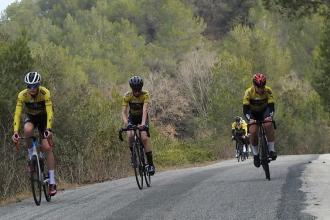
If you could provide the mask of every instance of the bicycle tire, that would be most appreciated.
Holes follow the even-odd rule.
[[[139,148],[138,143],[135,142],[133,145],[133,166],[134,172],[136,179],[137,184],[139,189],[142,190],[143,188],[143,177],[144,179],[143,170],[143,165],[141,161],[141,155],[139,150],[137,149]]]
[[[49,191],[49,181],[48,183],[49,179],[46,179],[44,180],[48,182],[44,182],[43,187],[44,195],[47,202],[50,202],[51,201],[51,197]]]
[[[242,146],[239,142],[238,147],[238,163],[240,159],[242,163],[243,159],[243,151]]]
[[[260,141],[261,149],[260,147],[261,151],[261,164],[264,170],[266,176],[266,180],[267,178],[270,182],[270,173],[269,164],[268,153],[268,149],[267,142],[264,136],[262,136]]]
[[[45,198],[47,202],[50,202],[51,200],[51,196],[49,192],[49,176],[45,170],[42,170],[44,179],[43,184],[43,189]],[[43,160],[42,162],[44,162]]]
[[[150,187],[151,185],[151,177],[149,173],[149,170],[146,168],[148,167],[145,159],[146,157],[146,155],[143,148],[141,150],[141,155],[142,155],[141,159],[143,164],[144,170],[144,176],[147,187]]]
[[[40,165],[38,161],[36,156],[33,156],[32,159],[32,163],[33,169],[30,174],[30,176],[31,188],[34,200],[36,205],[39,206],[41,202],[41,195],[42,185],[41,174]]]
[[[239,147],[237,141],[236,142],[236,158],[239,163],[240,158],[238,157],[240,157],[239,152]]]

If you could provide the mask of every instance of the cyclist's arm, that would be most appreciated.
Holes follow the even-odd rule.
[[[47,117],[47,127],[45,128],[50,129],[52,128],[53,118],[53,107],[51,99],[50,93],[48,90],[47,93],[45,95],[45,102]]]
[[[130,93],[127,92],[124,96],[122,102],[122,119],[123,121],[125,126],[129,125],[128,124],[128,109],[130,98],[128,94]]]
[[[128,106],[123,106],[122,109],[122,119],[126,127],[128,124]]]
[[[268,105],[270,112],[270,116],[273,117],[275,112],[275,105],[273,93],[271,88],[268,87],[267,94],[268,92]]]
[[[146,125],[147,116],[148,116],[149,107],[149,103],[147,102],[146,104],[146,101],[143,105],[143,109],[142,122],[141,124],[144,125]]]
[[[250,105],[243,105],[243,113],[244,117],[248,120],[246,121],[250,121],[251,118],[250,113],[251,115],[250,110]]]
[[[18,97],[16,106],[15,110],[14,119],[14,132],[18,132],[20,125],[20,121],[21,115],[23,108],[23,98],[21,94],[19,94]]]
[[[244,121],[242,128],[243,126],[244,133],[245,131],[244,135],[247,135],[248,131],[247,129],[247,125]]]
[[[232,126],[232,136],[234,136],[235,132],[235,128],[236,124],[237,123],[233,122],[231,128]]]
[[[149,96],[149,92],[146,92],[144,95],[143,113],[142,118],[142,125],[146,125],[146,121],[148,116],[149,108],[149,102],[150,98]]]
[[[275,112],[275,107],[274,103],[269,103],[268,105],[270,113],[270,116],[273,117]]]
[[[244,117],[248,120],[246,121],[250,121],[250,95],[249,89],[248,88],[245,92],[243,99],[243,113]]]

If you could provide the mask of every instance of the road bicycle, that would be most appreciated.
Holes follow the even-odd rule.
[[[133,139],[131,156],[132,160],[132,165],[136,179],[137,184],[139,189],[143,189],[143,185],[144,179],[147,187],[151,187],[151,177],[148,171],[149,169],[148,165],[146,162],[146,157],[145,153],[144,146],[140,138],[141,136],[141,131],[144,131],[140,129],[135,125],[125,128],[123,128],[119,130],[119,138],[122,142],[123,140],[122,133],[125,132],[129,131],[133,131],[134,134]]]
[[[31,139],[32,143],[31,147],[33,152],[31,158],[29,158],[28,163],[30,178],[31,188],[34,200],[36,205],[39,206],[41,202],[42,192],[43,190],[46,201],[49,202],[51,201],[51,197],[49,193],[49,177],[48,172],[46,172],[45,164],[44,153],[39,150],[40,146],[39,145],[38,138],[34,136],[30,136],[32,137],[19,137],[19,139]],[[18,151],[18,147],[19,143],[16,144],[17,149]]]
[[[244,151],[243,150],[244,145],[243,140],[239,137],[235,137],[236,147],[236,151],[238,163],[240,160],[243,161],[246,159],[246,155]]]
[[[266,180],[267,178],[270,182],[270,173],[269,164],[272,159],[270,158],[269,154],[267,137],[266,136],[265,129],[263,124],[266,123],[270,123],[270,121],[257,121],[253,123],[248,124],[250,125],[255,124],[258,126],[258,145],[260,161],[266,176]],[[275,121],[271,121],[271,124],[272,122],[275,130],[276,128],[276,126]]]

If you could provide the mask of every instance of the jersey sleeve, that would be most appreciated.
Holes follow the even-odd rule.
[[[245,129],[245,134],[249,133],[248,132],[247,127],[247,123],[245,122],[243,122],[242,127],[244,131]]]
[[[23,94],[21,93],[19,93],[17,100],[14,116],[14,132],[18,132],[20,125],[21,114],[23,109]]]
[[[268,104],[273,103],[274,103],[274,99],[272,89],[270,88],[269,87],[267,91],[268,95]]]
[[[243,105],[250,105],[250,89],[247,89],[245,92],[243,99]]]
[[[45,104],[47,116],[47,129],[51,129],[52,128],[53,118],[53,105],[51,100],[51,96],[49,90],[46,90],[45,99]]]
[[[144,103],[149,103],[150,99],[150,95],[149,92],[146,91],[144,95]]]
[[[130,99],[129,93],[127,93],[123,96],[122,105],[123,106],[128,106]]]
[[[234,121],[232,124],[232,130],[234,130],[236,126],[236,123]]]

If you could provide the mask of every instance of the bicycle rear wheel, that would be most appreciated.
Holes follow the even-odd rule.
[[[133,157],[133,167],[136,179],[137,184],[139,189],[142,189],[143,187],[144,169],[141,159],[141,155],[139,149],[139,144],[135,143],[133,145],[133,153],[132,151]]]
[[[38,161],[36,156],[33,156],[32,159],[32,169],[30,175],[30,179],[32,192],[35,203],[35,204],[39,206],[41,202],[41,200],[42,180],[40,166],[39,161]]]
[[[261,164],[265,172],[266,178],[266,179],[270,180],[270,171],[269,167],[268,150],[267,142],[265,138],[266,137],[262,137],[260,141],[261,147]]]

